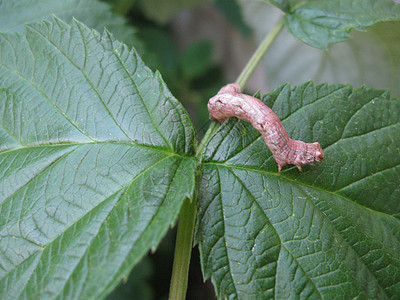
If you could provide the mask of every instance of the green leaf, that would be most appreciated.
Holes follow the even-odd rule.
[[[354,86],[366,85],[371,88],[384,89],[390,89],[392,96],[400,97],[400,71],[400,22],[381,22],[370,27],[364,32],[352,32],[352,39],[339,43],[330,45],[327,51],[313,48],[296,39],[284,30],[280,34],[267,53],[264,60],[266,78],[265,83],[262,87],[264,92],[269,91],[287,82],[294,84],[300,84],[311,79],[317,83],[350,83]],[[278,9],[262,3],[249,2],[241,1],[243,12],[247,22],[256,33],[257,41],[260,43],[268,32],[280,17],[281,13]]]
[[[260,135],[249,123],[232,118],[221,126],[206,146],[203,157],[196,239],[200,247],[203,272],[206,278],[211,277],[219,297],[248,299],[331,298],[357,298],[373,299],[396,298],[400,293],[400,188],[400,99],[390,99],[388,92],[362,87],[354,90],[348,85],[317,85],[308,83],[292,88],[286,84],[261,99],[278,114],[290,137],[308,142],[319,141],[324,150],[325,159],[316,166],[306,166],[303,175],[294,167],[288,167],[280,176],[277,172],[277,165]]]
[[[212,64],[212,44],[208,41],[197,41],[199,42],[192,43],[182,54],[180,63],[182,71],[184,77],[190,80],[194,79],[203,75],[211,68]]]
[[[132,26],[128,26],[123,18],[118,16],[112,12],[108,4],[97,0],[54,0],[50,1],[44,0],[5,0],[0,2],[0,32],[20,32],[24,31],[24,24],[40,21],[44,19],[50,20],[54,14],[68,23],[71,23],[73,17],[83,21],[88,27],[93,28],[99,31],[103,31],[105,26],[118,38],[130,44],[134,44],[136,47],[140,46],[139,41],[135,36],[135,30]]]
[[[0,34],[0,271],[0,289],[4,298],[100,298],[110,292],[150,248],[154,250],[167,230],[175,221],[184,200],[193,194],[196,159],[189,156],[194,153],[194,129],[188,116],[181,105],[170,93],[158,73],[154,74],[143,63],[135,52],[117,41],[106,31],[102,36],[75,20],[71,26],[56,18],[52,21],[28,25],[25,34]]]
[[[319,82],[328,82],[345,83],[350,82],[354,85],[359,85],[364,84],[370,87],[390,89],[392,96],[400,96],[400,86],[398,83],[400,79],[400,22],[382,22],[368,28],[366,32],[358,32],[354,33],[353,38],[347,42],[333,45],[329,49],[329,53],[319,51],[318,56],[318,69],[314,71],[313,77],[318,79]],[[314,63],[316,57],[314,56]]]
[[[169,79],[174,76],[176,77],[178,72],[178,52],[175,45],[172,37],[164,30],[155,27],[145,26],[147,27],[142,27],[138,33],[139,38],[143,42],[145,50],[143,53],[142,57],[150,68],[159,70],[162,75],[166,78]]]
[[[349,39],[351,30],[364,30],[368,27],[381,21],[400,19],[400,4],[390,0],[366,0],[362,1],[346,0],[332,0],[328,1],[310,0],[292,0],[290,1],[267,1],[277,6],[287,12],[285,19],[285,25],[289,32],[302,41],[310,46],[322,49],[326,49],[329,44],[343,41]]]
[[[284,0],[263,0],[266,2],[270,3],[270,4],[275,6],[279,8],[280,9],[285,12],[289,12],[291,7],[290,2],[292,1]]]

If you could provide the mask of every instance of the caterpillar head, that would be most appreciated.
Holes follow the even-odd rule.
[[[313,150],[314,156],[314,161],[318,162],[322,161],[322,160],[324,157],[322,149],[319,143],[317,142],[310,144],[313,145],[314,151]]]

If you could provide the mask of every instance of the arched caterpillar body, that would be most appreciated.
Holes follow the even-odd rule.
[[[236,117],[242,120],[249,121],[256,130],[260,132],[272,153],[277,164],[279,173],[284,165],[289,164],[294,164],[301,172],[301,165],[308,164],[313,165],[313,161],[320,162],[323,158],[323,152],[319,142],[307,143],[297,140],[291,140],[276,114],[273,111],[257,98],[241,93],[240,85],[234,84],[228,84],[221,89],[216,96],[212,97],[208,103],[208,108],[210,115],[210,119],[220,121],[222,124],[228,117]]]

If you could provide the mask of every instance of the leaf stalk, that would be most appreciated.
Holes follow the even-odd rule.
[[[258,47],[237,79],[236,82],[241,88],[243,91],[245,86],[259,64],[261,60],[272,44],[282,29],[283,27],[283,16],[275,25],[272,30],[268,33],[264,39]]]
[[[188,275],[192,248],[195,219],[197,210],[196,203],[197,193],[195,193],[196,198],[192,199],[186,199],[183,205],[180,213],[174,258],[173,269],[170,287],[169,300],[184,300],[186,295],[188,280]]]

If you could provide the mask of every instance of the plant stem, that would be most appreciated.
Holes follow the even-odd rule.
[[[184,300],[186,295],[188,280],[188,274],[192,249],[193,235],[196,212],[196,198],[192,199],[186,199],[183,205],[180,213],[177,236],[175,248],[173,271],[171,281],[169,299],[172,300]]]
[[[259,64],[261,60],[276,38],[282,29],[283,27],[283,18],[281,18],[267,35],[259,46],[256,50],[239,76],[235,82],[243,89]]]
[[[194,193],[193,199],[186,199],[183,205],[180,213],[177,236],[175,250],[173,268],[170,289],[169,300],[184,300],[186,295],[188,279],[188,274],[193,242],[193,236],[197,206],[196,207],[198,191],[197,193],[197,184],[196,183],[196,189]],[[262,58],[283,27],[283,20],[281,19],[267,36],[257,49],[239,76],[236,82],[243,89],[252,74],[260,62]],[[196,152],[196,157],[198,158],[198,162],[200,165],[202,152],[206,144],[218,129],[220,125],[218,122],[212,122],[202,140]],[[198,177],[196,176],[196,181]]]

